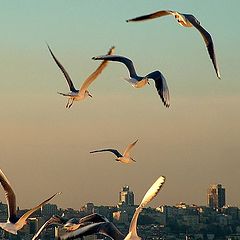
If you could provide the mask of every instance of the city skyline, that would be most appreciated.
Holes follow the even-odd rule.
[[[53,202],[60,206],[77,208],[78,204],[92,201],[97,204],[110,205],[117,202],[118,198],[115,194],[125,184],[129,185],[135,194],[135,203],[138,204],[145,190],[154,179],[160,175],[166,176],[166,183],[159,196],[150,206],[165,204],[173,205],[181,201],[198,204],[206,204],[206,192],[210,184],[221,183],[227,190],[227,204],[240,207],[240,196],[237,178],[239,169],[240,115],[239,108],[240,98],[239,64],[240,60],[239,47],[240,35],[238,29],[240,1],[234,0],[230,2],[222,0],[185,1],[173,0],[160,2],[155,0],[146,1],[140,0],[118,2],[86,1],[50,1],[33,2],[26,0],[20,3],[14,0],[10,2],[5,1],[1,4],[0,24],[2,30],[0,76],[0,94],[1,108],[0,167],[8,177],[17,197],[17,204],[22,208],[30,207],[54,192],[62,191],[62,195]],[[94,56],[104,54],[112,45],[116,46],[116,54],[125,55],[133,60],[139,73],[160,70],[166,78],[170,92],[170,109],[164,109],[153,84],[140,89],[133,89],[123,78],[128,76],[125,67],[120,64],[110,62],[102,74],[92,85],[90,91],[94,98],[75,103],[69,111],[65,109],[66,100],[56,93],[67,89],[66,81],[49,54],[45,41],[47,41],[56,55],[79,87],[87,76],[100,64],[90,59]],[[164,18],[142,23],[125,23],[127,19],[156,11],[162,9],[170,9],[185,13],[192,13],[211,34],[214,41],[217,59],[223,80],[217,79],[203,41],[196,29],[181,28],[172,18]],[[125,166],[113,161],[111,155],[103,153],[95,156],[88,154],[91,150],[110,146],[119,150],[136,139],[140,139],[131,153],[137,163]],[[5,203],[4,191],[0,190],[0,200]]]

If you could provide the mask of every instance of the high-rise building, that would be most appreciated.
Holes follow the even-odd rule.
[[[119,204],[122,205],[126,205],[130,206],[134,205],[134,194],[133,192],[129,190],[129,186],[125,186],[121,189],[123,190],[119,192]]]
[[[216,185],[211,185],[209,189],[208,190],[207,198],[208,204],[209,207],[214,209],[221,208],[225,205],[226,205],[225,194],[225,188],[223,188],[221,184],[214,184]]]

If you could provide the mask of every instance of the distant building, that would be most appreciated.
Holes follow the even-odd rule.
[[[119,192],[119,205],[124,205],[133,206],[134,204],[134,194],[133,192],[129,190],[129,186],[125,186],[121,189],[123,190]]]
[[[57,205],[53,204],[47,204],[43,206],[42,205],[41,211],[43,216],[50,216],[58,214],[58,210]]]
[[[217,184],[215,185],[211,185],[209,189],[208,188],[207,199],[207,203],[209,207],[214,209],[221,208],[226,205],[225,194],[225,188],[223,188],[221,184]]]

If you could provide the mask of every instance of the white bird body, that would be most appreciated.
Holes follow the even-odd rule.
[[[58,92],[58,94],[65,96],[66,96],[73,101],[79,101],[84,99],[89,96],[92,97],[88,91],[86,91],[83,93],[78,91],[76,92],[72,92],[64,93]]]
[[[145,86],[145,85],[149,83],[149,82],[148,78],[144,78],[141,80],[140,81],[134,78],[125,78],[125,80],[129,82],[134,88],[141,88]]]
[[[116,158],[116,161],[120,161],[122,163],[129,164],[133,162],[135,162],[135,160],[134,160],[130,157],[123,157],[125,156]]]

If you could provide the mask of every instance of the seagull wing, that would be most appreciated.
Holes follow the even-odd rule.
[[[104,152],[108,151],[106,152],[110,152],[114,154],[118,157],[122,157],[122,155],[118,150],[114,149],[103,149],[99,150],[91,151],[90,153]]]
[[[115,61],[123,63],[127,68],[129,72],[130,76],[130,77],[134,78],[138,76],[137,75],[132,61],[129,59],[125,57],[116,55],[105,55],[101,56],[94,57],[91,59],[98,60],[102,60]]]
[[[109,220],[105,217],[99,214],[95,213],[88,215],[80,219],[79,222],[80,223],[93,222],[91,223],[105,222],[109,222]]]
[[[143,198],[138,208],[136,208],[134,215],[130,224],[129,233],[129,235],[133,236],[137,236],[137,223],[138,217],[143,208],[151,201],[152,201],[155,196],[156,198],[156,196],[160,190],[163,185],[165,181],[165,177],[164,176],[160,176],[155,182],[149,189]]]
[[[92,82],[97,78],[100,73],[101,75],[101,73],[107,65],[108,63],[107,59],[106,61],[105,59],[94,72],[85,80],[81,87],[79,91],[79,94],[83,93],[84,94],[87,89]],[[111,47],[107,54],[108,55],[112,55],[114,51],[115,47],[113,47],[115,46]]]
[[[127,22],[140,21],[148,20],[164,16],[172,14],[171,11],[163,10],[161,11],[159,11],[149,14],[134,18],[126,20]]]
[[[220,72],[216,61],[216,57],[215,54],[213,41],[211,35],[201,26],[199,21],[192,15],[188,15],[186,14],[184,15],[187,20],[200,32],[203,38],[207,48],[209,55],[211,59],[216,73],[218,78],[220,79]]]
[[[58,60],[53,53],[51,49],[47,43],[48,50],[49,48],[50,53],[52,56],[54,60],[64,75],[66,79],[70,89],[70,91],[74,92],[78,92],[75,88],[71,79],[69,75],[63,66]]]
[[[65,222],[63,220],[62,222],[62,217],[55,215],[57,216],[53,216],[43,224],[36,234],[33,236],[32,240],[34,240],[38,239],[40,235],[44,229],[53,224],[61,225]]]
[[[130,155],[130,151],[132,148],[132,147],[136,146],[134,145],[138,142],[138,138],[136,141],[128,145],[123,154],[124,157],[129,157]]]
[[[26,221],[29,216],[37,210],[47,203],[53,198],[57,195],[61,193],[59,192],[57,193],[56,193],[46,200],[41,203],[35,207],[31,209],[21,216],[21,217],[16,224],[16,225],[21,224],[21,223]]]
[[[75,231],[67,233],[59,237],[59,239],[63,240],[80,238],[85,236],[97,234],[102,234],[111,238],[111,239],[118,240],[123,240],[124,238],[123,234],[117,229],[115,225],[109,222],[99,222],[101,223],[96,223],[90,224],[86,226],[80,228]]]
[[[4,174],[0,168],[0,181],[5,192],[5,195],[8,207],[8,218],[10,222],[14,223],[18,220],[16,216],[16,199],[15,194],[7,178]]]
[[[170,98],[169,91],[166,80],[162,74],[158,71],[154,71],[146,76],[148,78],[150,78],[154,80],[155,82],[155,86],[162,101],[163,102],[164,106],[169,107],[170,105]]]

